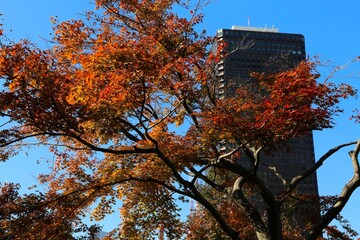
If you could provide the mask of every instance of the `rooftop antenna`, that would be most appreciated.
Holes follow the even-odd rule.
[[[274,32],[274,25],[273,23],[271,32]]]
[[[250,17],[248,17],[248,27],[250,27]]]
[[[266,32],[267,24],[265,24],[264,31],[265,32]]]

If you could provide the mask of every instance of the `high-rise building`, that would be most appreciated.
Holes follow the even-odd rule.
[[[304,36],[300,34],[279,33],[278,29],[272,28],[263,28],[241,27],[234,26],[230,29],[222,29],[217,31],[217,42],[225,42],[227,55],[218,63],[217,70],[217,97],[221,99],[229,97],[235,94],[235,89],[239,87],[243,84],[249,84],[253,81],[249,73],[256,72],[273,73],[288,69],[295,66],[306,58]],[[315,163],[313,139],[311,131],[309,134],[300,138],[293,139],[289,141],[286,148],[277,150],[274,154],[270,155],[263,154],[261,157],[263,163],[260,167],[258,172],[260,176],[271,190],[275,193],[281,192],[285,187],[279,177],[275,175],[273,171],[269,170],[268,166],[275,166],[277,171],[288,181],[310,167]],[[318,190],[316,174],[312,174],[305,182],[300,185],[298,190],[300,193],[318,196]]]

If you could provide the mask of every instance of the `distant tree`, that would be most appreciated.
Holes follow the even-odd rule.
[[[26,236],[34,234],[39,239],[49,239],[48,234],[55,234],[60,239],[71,231],[67,219],[77,221],[90,210],[93,219],[100,220],[113,212],[113,207],[121,200],[119,227],[109,234],[108,239],[150,239],[162,232],[170,239],[178,239],[185,234],[196,237],[197,232],[207,234],[215,229],[201,226],[204,219],[195,214],[205,214],[210,226],[222,228],[222,232],[213,238],[246,239],[250,235],[242,229],[246,226],[256,239],[286,239],[286,219],[282,219],[282,202],[294,194],[298,185],[318,169],[334,153],[347,146],[356,145],[350,153],[355,175],[344,187],[343,191],[317,222],[305,229],[306,239],[317,239],[343,208],[352,194],[360,186],[358,157],[360,146],[356,141],[344,144],[332,149],[318,160],[315,165],[286,184],[286,193],[281,200],[267,187],[257,173],[263,148],[270,150],[292,138],[308,134],[309,130],[333,127],[332,116],[341,111],[337,105],[340,100],[354,94],[355,90],[345,84],[336,85],[329,82],[319,83],[314,63],[302,62],[293,69],[271,75],[256,75],[258,86],[256,90],[242,86],[233,97],[220,100],[215,97],[212,76],[215,64],[224,53],[221,44],[216,52],[207,51],[212,39],[195,30],[195,26],[202,21],[201,0],[190,9],[188,1],[160,0],[124,0],[120,1],[96,0],[96,11],[87,13],[85,20],[72,20],[60,23],[54,19],[53,48],[42,50],[26,39],[15,43],[3,40],[0,47],[0,75],[3,85],[0,95],[0,112],[3,123],[0,132],[1,157],[5,160],[11,158],[16,151],[37,138],[37,146],[50,146],[50,151],[57,157],[51,174],[39,175],[40,182],[48,185],[48,190],[38,195],[16,196],[16,189],[9,191],[7,205],[14,206],[15,214],[1,212],[2,235],[22,232]],[[180,220],[178,201],[194,200],[202,210],[189,216],[190,232]],[[265,215],[252,205],[246,193],[247,189],[254,189],[266,205]],[[252,164],[250,169],[233,160],[240,155],[247,157]],[[220,181],[207,175],[209,168],[223,176]],[[181,6],[188,17],[181,17],[171,9]],[[220,152],[218,146],[225,141],[230,146],[226,152]],[[16,214],[18,202],[23,208],[28,212]],[[205,192],[199,181],[210,188]]]

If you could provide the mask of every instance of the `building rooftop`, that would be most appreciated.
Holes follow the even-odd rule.
[[[277,28],[273,28],[275,27],[270,28],[264,27],[265,28],[257,27],[241,26],[239,26],[233,25],[231,29],[232,30],[241,30],[246,31],[263,32],[271,32],[278,33],[279,31],[279,29]],[[222,31],[222,29],[218,30],[221,31]]]

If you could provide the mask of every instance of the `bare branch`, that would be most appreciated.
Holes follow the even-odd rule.
[[[354,171],[354,175],[360,176],[359,175],[359,171],[360,167],[359,166],[359,162],[358,158],[360,150],[360,139],[357,143],[357,144],[354,151],[352,151],[349,153],[352,160],[352,163]]]
[[[252,222],[256,231],[257,235],[262,234],[268,235],[267,234],[267,228],[265,224],[262,220],[260,215],[258,211],[248,200],[244,195],[243,190],[242,191],[243,186],[246,181],[243,177],[238,177],[233,186],[232,193],[233,198],[237,200],[238,205],[244,210],[244,212],[249,218]]]
[[[204,181],[209,185],[218,191],[223,192],[225,189],[225,187],[215,183],[214,181],[210,180],[207,176],[203,175],[200,171],[196,171],[194,168],[190,168],[191,172],[195,175],[191,182],[193,184],[195,183],[198,178],[199,178]]]
[[[343,144],[342,144],[331,149],[322,156],[313,166],[303,173],[297,176],[292,179],[289,185],[289,190],[291,190],[295,189],[298,185],[300,183],[306,178],[310,175],[316,172],[323,164],[328,158],[341,149],[345,147],[353,145],[357,143],[356,141],[355,141],[347,143]]]
[[[273,171],[273,172],[276,176],[276,178],[277,176],[285,187],[287,185],[287,181],[286,180],[278,171],[276,166],[268,166],[268,169],[272,171]]]
[[[26,139],[36,137],[47,135],[49,134],[46,133],[33,133],[35,134],[31,134],[24,136],[19,137],[13,140],[7,142],[0,145],[0,149],[2,147],[5,147],[11,145],[15,143],[20,142]]]
[[[353,163],[354,169],[354,175],[350,181],[344,186],[341,193],[336,201],[332,207],[321,217],[321,221],[310,230],[307,240],[315,240],[321,233],[324,228],[329,225],[332,220],[336,218],[336,217],[341,211],[347,203],[353,193],[356,189],[360,187],[360,183],[359,166],[358,156],[360,149],[360,141],[358,141],[354,151],[350,151],[350,156]]]
[[[57,135],[61,135],[66,136],[73,138],[91,149],[92,150],[105,153],[119,154],[123,154],[150,153],[156,153],[156,150],[153,148],[140,148],[136,146],[130,146],[126,149],[114,149],[104,148],[96,146],[85,140],[79,136],[75,135],[59,134]]]

